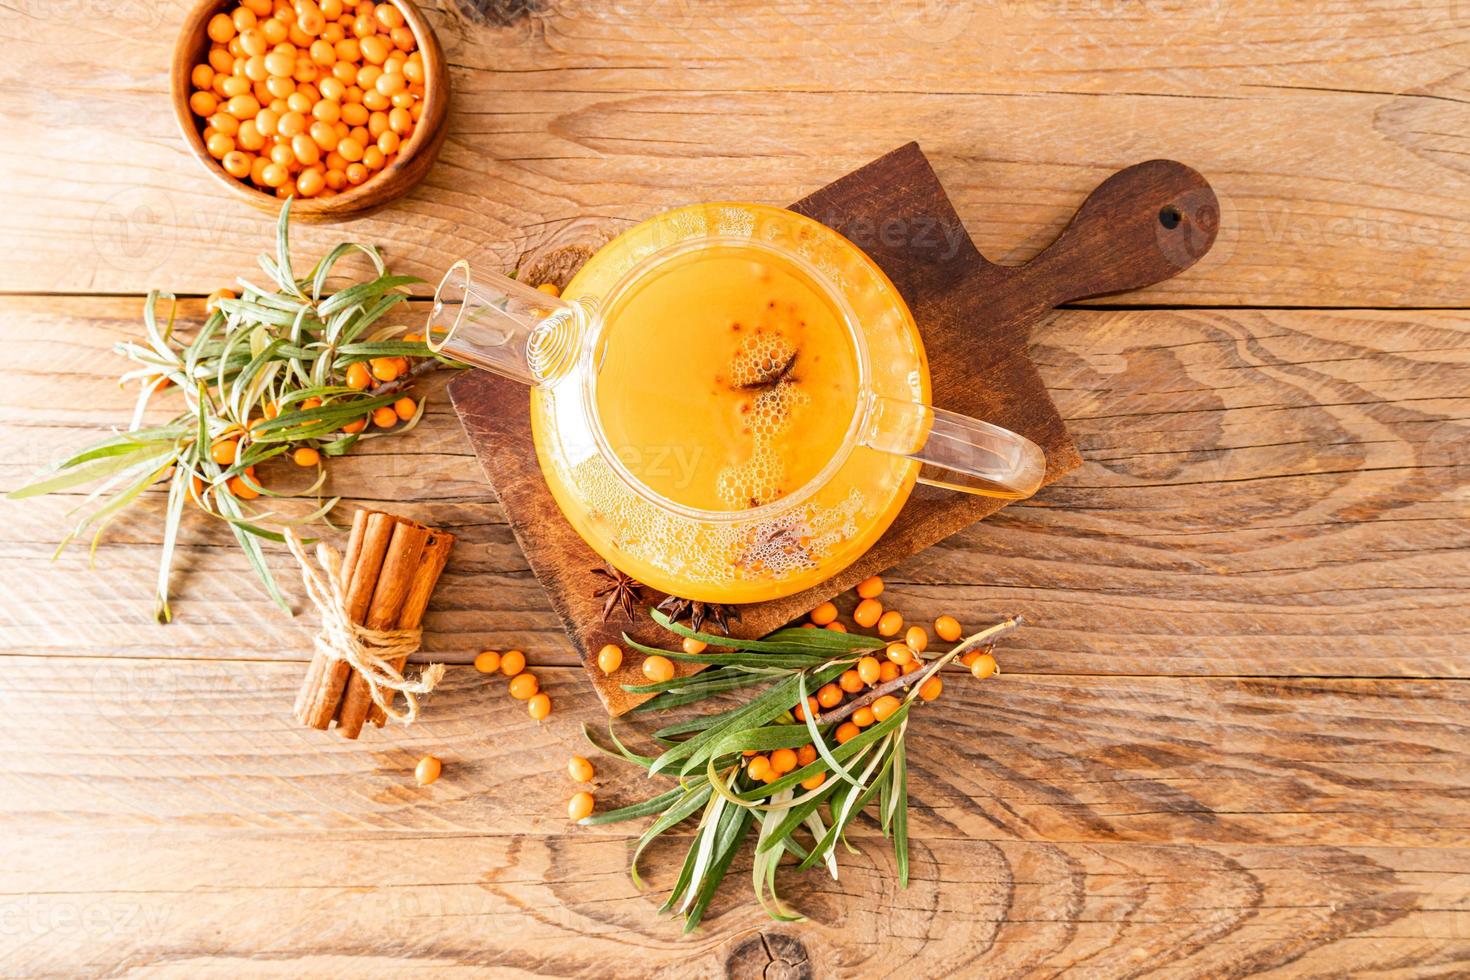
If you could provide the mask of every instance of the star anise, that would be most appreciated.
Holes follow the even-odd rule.
[[[602,612],[602,620],[605,624],[615,609],[620,609],[630,622],[635,618],[635,606],[641,599],[642,584],[615,568],[594,567],[590,571],[606,582],[594,591],[594,598],[606,597]]]
[[[676,622],[687,617],[691,629],[699,632],[707,617],[722,633],[729,634],[729,620],[740,618],[738,607],[723,604],[690,600],[671,595],[657,605],[659,610],[667,613],[672,621]]]

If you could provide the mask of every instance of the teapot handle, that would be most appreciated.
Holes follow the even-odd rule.
[[[992,424],[918,402],[871,396],[859,443],[872,449],[906,457],[927,466],[918,479],[920,483],[1004,499],[1028,498],[1040,487],[1046,470],[1045,455],[1038,445],[1023,436]]]

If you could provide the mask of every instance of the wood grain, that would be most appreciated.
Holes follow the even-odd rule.
[[[786,874],[783,894],[812,918],[800,926],[773,925],[747,898],[738,866],[706,925],[689,940],[656,912],[681,842],[658,845],[645,866],[652,888],[640,893],[625,874],[630,824],[577,830],[564,824],[565,757],[581,749],[580,724],[601,718],[576,669],[535,667],[558,708],[540,727],[504,694],[504,680],[455,667],[434,696],[424,724],[355,746],[297,728],[287,710],[298,673],[292,664],[0,657],[0,689],[17,709],[0,719],[0,822],[10,843],[0,869],[0,954],[9,971],[31,975],[95,972],[105,963],[168,971],[323,971],[351,961],[376,976],[410,964],[447,970],[477,964],[569,975],[735,975],[778,954],[824,976],[878,972],[902,954],[916,975],[1075,968],[1112,976],[1133,972],[1140,948],[1161,968],[1188,975],[1222,973],[1241,962],[1329,971],[1333,965],[1452,967],[1470,957],[1470,875],[1462,778],[1470,757],[1462,682],[1048,677],[1011,672],[983,684],[955,679],[940,706],[915,717],[914,884],[897,890],[886,842],[863,820],[836,883],[822,874]],[[597,793],[604,806],[640,799],[649,784],[629,765],[598,759]],[[412,761],[427,750],[445,758],[445,776],[428,788],[412,783]]]
[[[1465,44],[1468,14],[1457,0],[1315,5],[1308,17],[1263,0],[1233,0],[1124,9],[1116,3],[847,3],[833,9],[797,2],[708,5],[679,0],[611,7],[576,1],[485,6],[519,12],[506,28],[473,16],[467,0],[426,11],[447,53],[455,94],[448,140],[435,170],[393,212],[352,224],[353,233],[386,246],[404,270],[435,279],[455,258],[492,250],[505,266],[567,221],[593,215],[624,222],[700,199],[794,200],[821,182],[815,174],[845,172],[908,138],[919,138],[947,178],[956,206],[982,253],[1008,263],[1032,257],[1054,234],[1080,197],[1117,168],[1153,156],[1175,157],[1212,176],[1223,203],[1221,246],[1191,277],[1154,286],[1138,301],[1297,306],[1465,306],[1470,300]],[[158,76],[186,4],[176,1],[79,9],[32,4],[0,10],[0,36],[16,38],[0,92],[9,137],[0,152],[0,184],[11,193],[0,231],[9,247],[0,285],[5,291],[136,292],[154,284],[203,295],[239,274],[242,244],[270,240],[270,219],[221,203],[218,189],[181,146]],[[78,59],[46,99],[30,99],[25,79],[55,75],[58,45]],[[317,249],[340,239],[340,228],[300,229],[296,240]],[[98,126],[99,111],[129,125]]]

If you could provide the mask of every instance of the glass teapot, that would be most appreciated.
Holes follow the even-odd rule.
[[[670,210],[630,229],[597,251],[558,297],[461,260],[450,268],[436,291],[426,336],[433,350],[530,385],[534,442],[541,470],[561,510],[586,542],[613,566],[657,590],[706,602],[743,603],[773,599],[813,587],[852,563],[880,538],[918,482],[997,497],[1026,498],[1040,485],[1046,463],[1040,447],[1014,432],[932,406],[925,352],[911,312],[885,274],[861,250],[832,229],[791,211],[748,203],[710,203]]]

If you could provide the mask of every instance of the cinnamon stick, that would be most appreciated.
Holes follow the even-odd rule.
[[[305,723],[309,706],[318,689],[322,686],[330,658],[318,650],[313,656],[295,702],[294,711],[296,718]],[[351,574],[360,554],[368,517],[377,512],[360,508],[354,515],[341,569],[341,584],[344,592],[350,584]]]
[[[394,528],[365,616],[360,622],[370,629],[385,630],[398,626],[400,613],[410,592],[424,547],[430,536],[430,530],[425,526],[409,521],[400,521]],[[354,673],[347,680],[337,719],[339,732],[347,738],[356,738],[373,704],[369,686],[361,675]]]
[[[397,626],[401,629],[415,629],[420,627],[429,602],[441,574],[445,567],[455,539],[454,535],[440,530],[432,530],[420,556],[410,589],[399,615]],[[387,718],[386,712],[375,703],[371,703],[367,716],[376,727],[383,727]],[[394,658],[392,664],[401,673],[406,668],[408,657]],[[353,689],[349,687],[349,698]],[[353,684],[359,679],[354,677]]]
[[[348,572],[344,570],[347,611],[351,622],[363,624],[377,586],[379,576],[397,521],[394,516],[375,512],[367,515],[360,547],[355,561]],[[352,668],[344,660],[330,659],[324,666],[320,681],[307,701],[302,721],[311,727],[326,730],[337,713]]]

